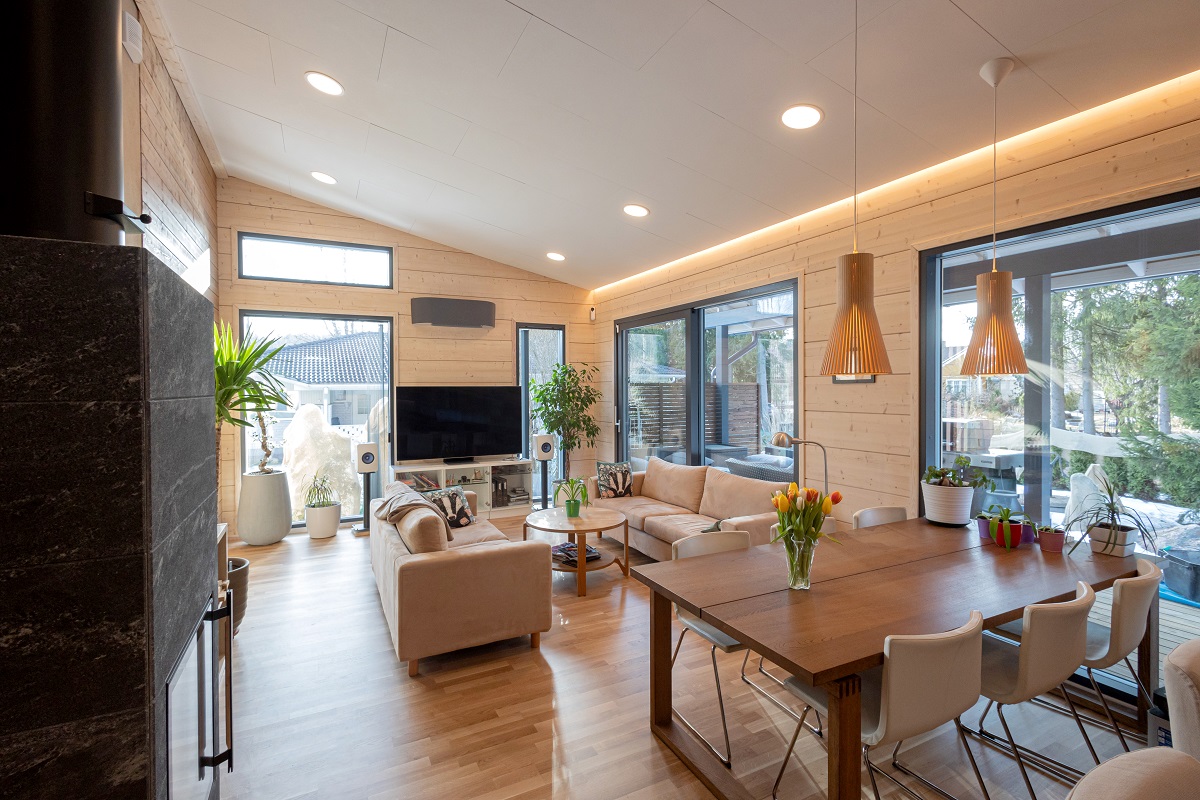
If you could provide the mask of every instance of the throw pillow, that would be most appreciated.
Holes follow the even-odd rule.
[[[425,493],[425,498],[439,508],[445,516],[451,528],[464,528],[475,521],[463,489],[459,485],[447,488]]]
[[[632,495],[632,470],[629,462],[597,462],[597,473],[598,493],[601,498],[627,497]]]

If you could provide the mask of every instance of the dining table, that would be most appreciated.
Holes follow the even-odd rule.
[[[803,682],[827,691],[828,797],[832,800],[859,798],[861,782],[860,673],[884,663],[884,640],[890,635],[931,634],[953,630],[966,622],[973,609],[982,612],[986,628],[1019,619],[1027,605],[1073,599],[1078,580],[1101,592],[1120,578],[1137,576],[1136,558],[1093,554],[1085,542],[1072,553],[1045,552],[1035,543],[1008,550],[979,535],[976,528],[946,527],[920,518],[836,533],[836,542],[827,537],[819,540],[808,590],[790,590],[784,547],[774,544],[635,567],[632,574],[650,589],[650,728],[718,798],[751,798],[747,788],[673,715],[671,657],[672,603],[691,612]],[[1157,685],[1157,598],[1137,656],[1144,683]]]

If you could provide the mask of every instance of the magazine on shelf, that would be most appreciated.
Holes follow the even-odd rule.
[[[574,543],[569,542],[553,546],[552,548],[552,556],[553,560],[566,566],[577,566],[577,558],[576,547]],[[586,561],[593,561],[598,559],[602,556],[599,551],[591,545],[586,545],[585,556]]]

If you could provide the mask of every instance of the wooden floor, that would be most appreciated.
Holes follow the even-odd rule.
[[[554,620],[538,651],[529,649],[528,637],[422,660],[420,677],[411,680],[393,652],[370,568],[368,542],[343,530],[334,538],[315,542],[300,534],[267,548],[233,544],[230,553],[251,560],[248,609],[234,649],[236,771],[221,778],[225,800],[428,798],[708,798],[708,791],[648,730],[648,591],[614,567],[589,576],[587,598],[576,597],[573,575],[554,575]],[[740,657],[718,655],[733,741],[734,772],[757,797],[768,797],[793,725],[790,720],[738,680]],[[675,669],[676,705],[715,740],[721,736],[708,650],[689,636]],[[979,797],[952,727],[944,727],[922,741],[906,745],[906,760],[961,798]],[[1043,709],[1020,707],[1008,714],[1018,739],[1084,768],[1089,762],[1072,721]],[[815,738],[803,736],[789,765],[780,797],[803,799],[824,797],[825,755]],[[993,799],[1027,797],[1012,760],[973,741]],[[1035,775],[1039,799],[1062,800],[1069,788]],[[1097,730],[1093,736],[1103,757],[1117,753],[1116,738]],[[520,519],[505,521],[505,533],[519,537]],[[891,786],[881,786],[888,798],[903,796]]]

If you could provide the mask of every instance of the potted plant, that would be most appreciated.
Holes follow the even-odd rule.
[[[1003,546],[1006,551],[1018,548],[1022,543],[1034,541],[1035,534],[1032,524],[1020,520],[1029,518],[1023,513],[1005,507],[993,505],[988,508],[988,513],[977,517],[980,535],[990,539],[998,546]]]
[[[318,473],[305,487],[305,522],[310,538],[315,539],[329,538],[336,535],[341,518],[341,502],[329,476]]]
[[[245,414],[254,414],[259,430],[257,437],[264,454],[257,470],[244,473],[237,513],[237,533],[248,544],[263,545],[281,541],[291,528],[291,502],[286,473],[269,467],[267,463],[272,451],[267,430],[270,420],[266,412],[278,405],[287,405],[288,398],[281,382],[265,368],[282,349],[277,339],[258,339],[249,334],[239,342],[229,323],[214,324],[215,432],[219,481],[220,442],[223,426],[248,427],[252,424]]]
[[[602,399],[601,391],[593,384],[599,371],[597,366],[585,365],[558,364],[554,369],[549,379],[544,382],[531,381],[532,415],[535,422],[544,432],[557,435],[560,449],[564,457],[564,477],[570,477],[570,453],[585,444],[592,447],[600,433],[600,428],[591,413],[592,407]]]
[[[778,491],[772,496],[772,504],[777,512],[778,523],[772,526],[772,542],[782,541],[787,555],[790,589],[807,590],[811,584],[811,568],[817,544],[821,538],[829,538],[836,543],[836,539],[823,532],[823,526],[827,517],[832,514],[833,506],[841,502],[842,496],[837,490],[826,496],[817,489],[799,486],[792,482],[786,492]]]
[[[1066,534],[1063,528],[1050,525],[1043,525],[1038,527],[1037,532],[1037,540],[1043,552],[1054,553],[1061,553],[1063,549]]]
[[[586,505],[589,501],[587,487],[583,478],[567,478],[557,484],[554,495],[555,502],[557,502],[559,494],[565,492],[566,496],[564,503],[565,510],[568,518],[575,518],[579,517],[581,503]]]
[[[955,527],[970,525],[972,502],[977,487],[995,487],[982,470],[972,467],[970,459],[964,456],[958,456],[952,467],[944,468],[929,466],[922,477],[921,484],[926,519],[937,524]]]
[[[1139,538],[1151,552],[1155,549],[1156,528],[1151,521],[1134,510],[1125,508],[1119,498],[1120,492],[1114,484],[1109,483],[1104,487],[1106,499],[1063,524],[1066,529],[1078,528],[1085,531],[1094,553],[1124,557],[1133,555]],[[1070,553],[1084,540],[1082,536],[1071,548]]]

